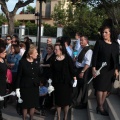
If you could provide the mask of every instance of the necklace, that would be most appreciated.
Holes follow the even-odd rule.
[[[61,56],[57,56],[56,59],[58,60],[62,60],[66,57],[63,55],[59,55]]]

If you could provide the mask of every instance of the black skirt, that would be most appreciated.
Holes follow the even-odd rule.
[[[96,78],[95,77],[93,81],[93,85],[95,89],[95,90],[100,91],[104,91],[102,92],[106,91],[110,91],[112,86],[112,79],[114,75],[114,71],[116,71],[114,69],[110,70],[106,69],[106,67],[104,68],[100,71],[100,76],[99,74]]]
[[[20,89],[21,97],[23,101],[22,106],[23,109],[26,109],[35,108],[39,106],[39,87],[31,87],[29,88],[22,88]]]
[[[71,96],[72,92],[72,87],[68,84],[56,84],[54,85],[55,89],[54,93],[55,97],[55,105],[62,107],[66,106],[71,104],[71,98],[72,94]]]

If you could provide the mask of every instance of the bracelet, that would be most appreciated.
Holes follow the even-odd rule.
[[[81,72],[82,73],[84,73],[83,69]]]

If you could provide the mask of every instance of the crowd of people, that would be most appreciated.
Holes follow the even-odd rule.
[[[101,36],[100,40],[97,40],[95,44],[94,49],[89,45],[88,37],[77,32],[75,36],[76,40],[76,43],[73,47],[71,44],[71,39],[66,36],[57,37],[55,45],[52,44],[52,38],[47,38],[47,43],[42,52],[40,60],[38,59],[38,55],[37,48],[28,37],[25,37],[23,42],[19,41],[16,35],[11,36],[7,35],[5,39],[0,39],[0,120],[3,120],[2,113],[1,109],[3,108],[5,100],[7,104],[9,102],[15,102],[17,98],[15,97],[10,97],[4,100],[2,96],[12,91],[16,91],[16,96],[24,101],[20,104],[16,102],[17,108],[17,112],[23,115],[23,120],[27,120],[26,119],[28,113],[30,116],[30,120],[33,120],[35,110],[41,110],[42,115],[45,115],[45,108],[52,109],[50,108],[55,108],[57,112],[57,120],[61,120],[61,110],[63,107],[64,113],[64,120],[68,120],[67,119],[68,112],[71,107],[82,109],[87,108],[88,94],[88,89],[89,85],[87,83],[93,75],[94,78],[92,83],[95,90],[95,94],[97,102],[96,112],[102,114],[100,115],[108,116],[108,112],[105,109],[104,105],[105,99],[111,90],[113,79],[118,77],[119,53],[119,48],[115,34],[113,29],[109,26],[103,26],[101,29]],[[54,90],[49,97],[48,90],[48,79],[52,79],[52,85],[54,88]],[[12,82],[10,84],[8,81],[9,76],[6,76],[8,69],[11,71],[12,78]],[[106,62],[107,64],[99,73],[98,70],[101,66],[103,62]]]

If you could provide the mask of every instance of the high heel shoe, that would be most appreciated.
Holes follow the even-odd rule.
[[[105,110],[101,110],[98,106],[96,109],[97,114],[101,113],[100,114],[102,115],[107,116],[109,115]]]

